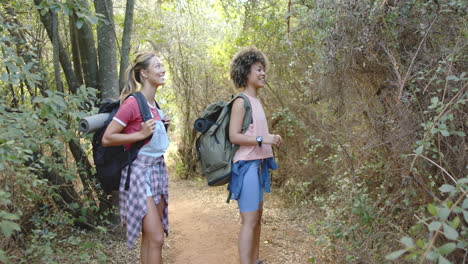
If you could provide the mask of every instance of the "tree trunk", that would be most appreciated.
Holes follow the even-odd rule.
[[[58,15],[57,11],[53,11],[51,12],[52,20],[52,33],[53,55],[53,59],[54,73],[57,92],[58,91],[63,93],[63,85],[62,85],[59,61],[59,38],[58,19]]]
[[[95,43],[94,36],[91,26],[87,23],[83,23],[82,27],[78,31],[78,43],[81,62],[84,75],[84,79],[86,87],[91,87],[99,89],[98,84],[98,65],[97,52]],[[89,5],[87,0],[79,0],[79,4],[84,8],[89,9]]]
[[[69,18],[69,26],[71,45],[72,54],[73,66],[74,71],[77,82],[80,86],[83,84],[83,79],[82,68],[80,60],[79,47],[77,30],[76,25],[76,15],[71,15]]]
[[[88,198],[92,200],[92,194],[94,190],[93,181],[92,166],[85,152],[80,145],[78,140],[70,140],[68,143],[71,152],[76,162],[78,169],[78,173],[83,186],[84,193],[87,194]],[[101,200],[104,197],[100,197]]]
[[[73,93],[75,93],[77,88],[79,87],[78,83],[73,72],[73,68],[65,50],[61,43],[60,38],[58,38],[59,53],[59,57],[61,65],[65,75],[69,89]],[[47,32],[49,39],[53,42],[53,21],[51,11],[45,13],[40,15],[41,22],[42,22]],[[43,0],[33,0],[37,7]],[[41,10],[38,11],[41,13]]]
[[[98,86],[101,93],[102,99],[117,99],[119,96],[119,88],[116,57],[116,40],[113,16],[113,7],[112,0],[94,0],[94,3],[96,12],[102,14],[107,23],[100,21],[97,27],[98,45],[98,55],[99,67],[98,76],[99,82]]]
[[[124,28],[122,40],[121,57],[120,64],[119,81],[119,85],[120,90],[121,92],[125,85],[125,72],[128,66],[129,56],[131,45],[130,43],[132,34],[133,17],[134,11],[134,0],[127,0],[126,11],[125,17]]]

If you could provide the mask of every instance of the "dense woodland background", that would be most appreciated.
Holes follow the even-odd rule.
[[[174,177],[186,179],[199,177],[194,144],[197,135],[191,125],[207,104],[237,93],[228,77],[230,59],[240,47],[255,45],[269,57],[268,84],[261,92],[261,98],[270,121],[271,131],[282,135],[285,142],[276,152],[280,168],[273,176],[274,186],[290,205],[317,211],[323,221],[309,227],[310,235],[317,237],[323,247],[333,248],[337,263],[382,263],[386,261],[406,262],[467,263],[468,177],[466,132],[468,124],[467,90],[468,48],[467,6],[465,0],[205,0],[148,0],[0,0],[0,89],[3,96],[0,101],[0,263],[55,263],[57,256],[66,254],[77,263],[86,263],[92,259],[106,263],[106,257],[99,242],[86,242],[80,238],[81,231],[106,232],[113,210],[95,180],[89,135],[79,134],[77,124],[79,119],[97,112],[100,99],[116,98],[123,83],[122,72],[140,51],[155,50],[162,56],[170,81],[157,95],[158,102],[176,118],[171,132],[178,151],[171,157],[175,163]],[[65,252],[63,248],[73,248],[75,253]]]

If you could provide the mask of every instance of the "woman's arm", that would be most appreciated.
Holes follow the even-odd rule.
[[[103,136],[102,141],[102,145],[106,147],[111,146],[116,146],[128,144],[136,142],[144,139],[148,137],[153,134],[155,127],[156,123],[154,119],[151,119],[142,124],[141,122],[142,128],[140,131],[129,134],[122,133],[124,126],[123,126],[114,120],[112,120],[106,129]]]
[[[230,123],[229,128],[229,139],[231,143],[239,145],[249,146],[253,145],[257,145],[256,137],[262,135],[248,136],[242,133],[242,125],[245,113],[244,102],[242,98],[239,98],[234,101],[231,111]],[[263,140],[262,143],[266,144],[270,144],[279,145],[281,142],[281,137],[278,135],[268,134],[270,135],[263,136]]]

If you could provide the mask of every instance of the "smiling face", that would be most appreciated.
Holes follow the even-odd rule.
[[[142,70],[142,74],[152,86],[157,87],[165,84],[165,74],[166,72],[163,65],[162,64],[161,60],[156,56],[154,56],[151,60],[147,69]]]
[[[247,86],[251,86],[254,88],[261,88],[265,86],[266,76],[265,68],[263,64],[261,62],[257,62],[253,64],[252,64],[248,75],[247,82]]]
[[[265,79],[266,75],[265,73],[268,63],[266,56],[259,50],[255,47],[251,46],[242,49],[235,54],[231,62],[230,69],[230,76],[236,88],[257,87],[259,88],[265,86]],[[251,84],[248,83],[250,80]]]

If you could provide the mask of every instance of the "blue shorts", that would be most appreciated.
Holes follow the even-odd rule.
[[[263,201],[263,192],[262,188],[260,184],[260,175],[259,170],[260,162],[253,162],[248,169],[243,178],[242,189],[238,200],[238,204],[240,212],[244,212],[255,211],[259,209],[259,203]]]

